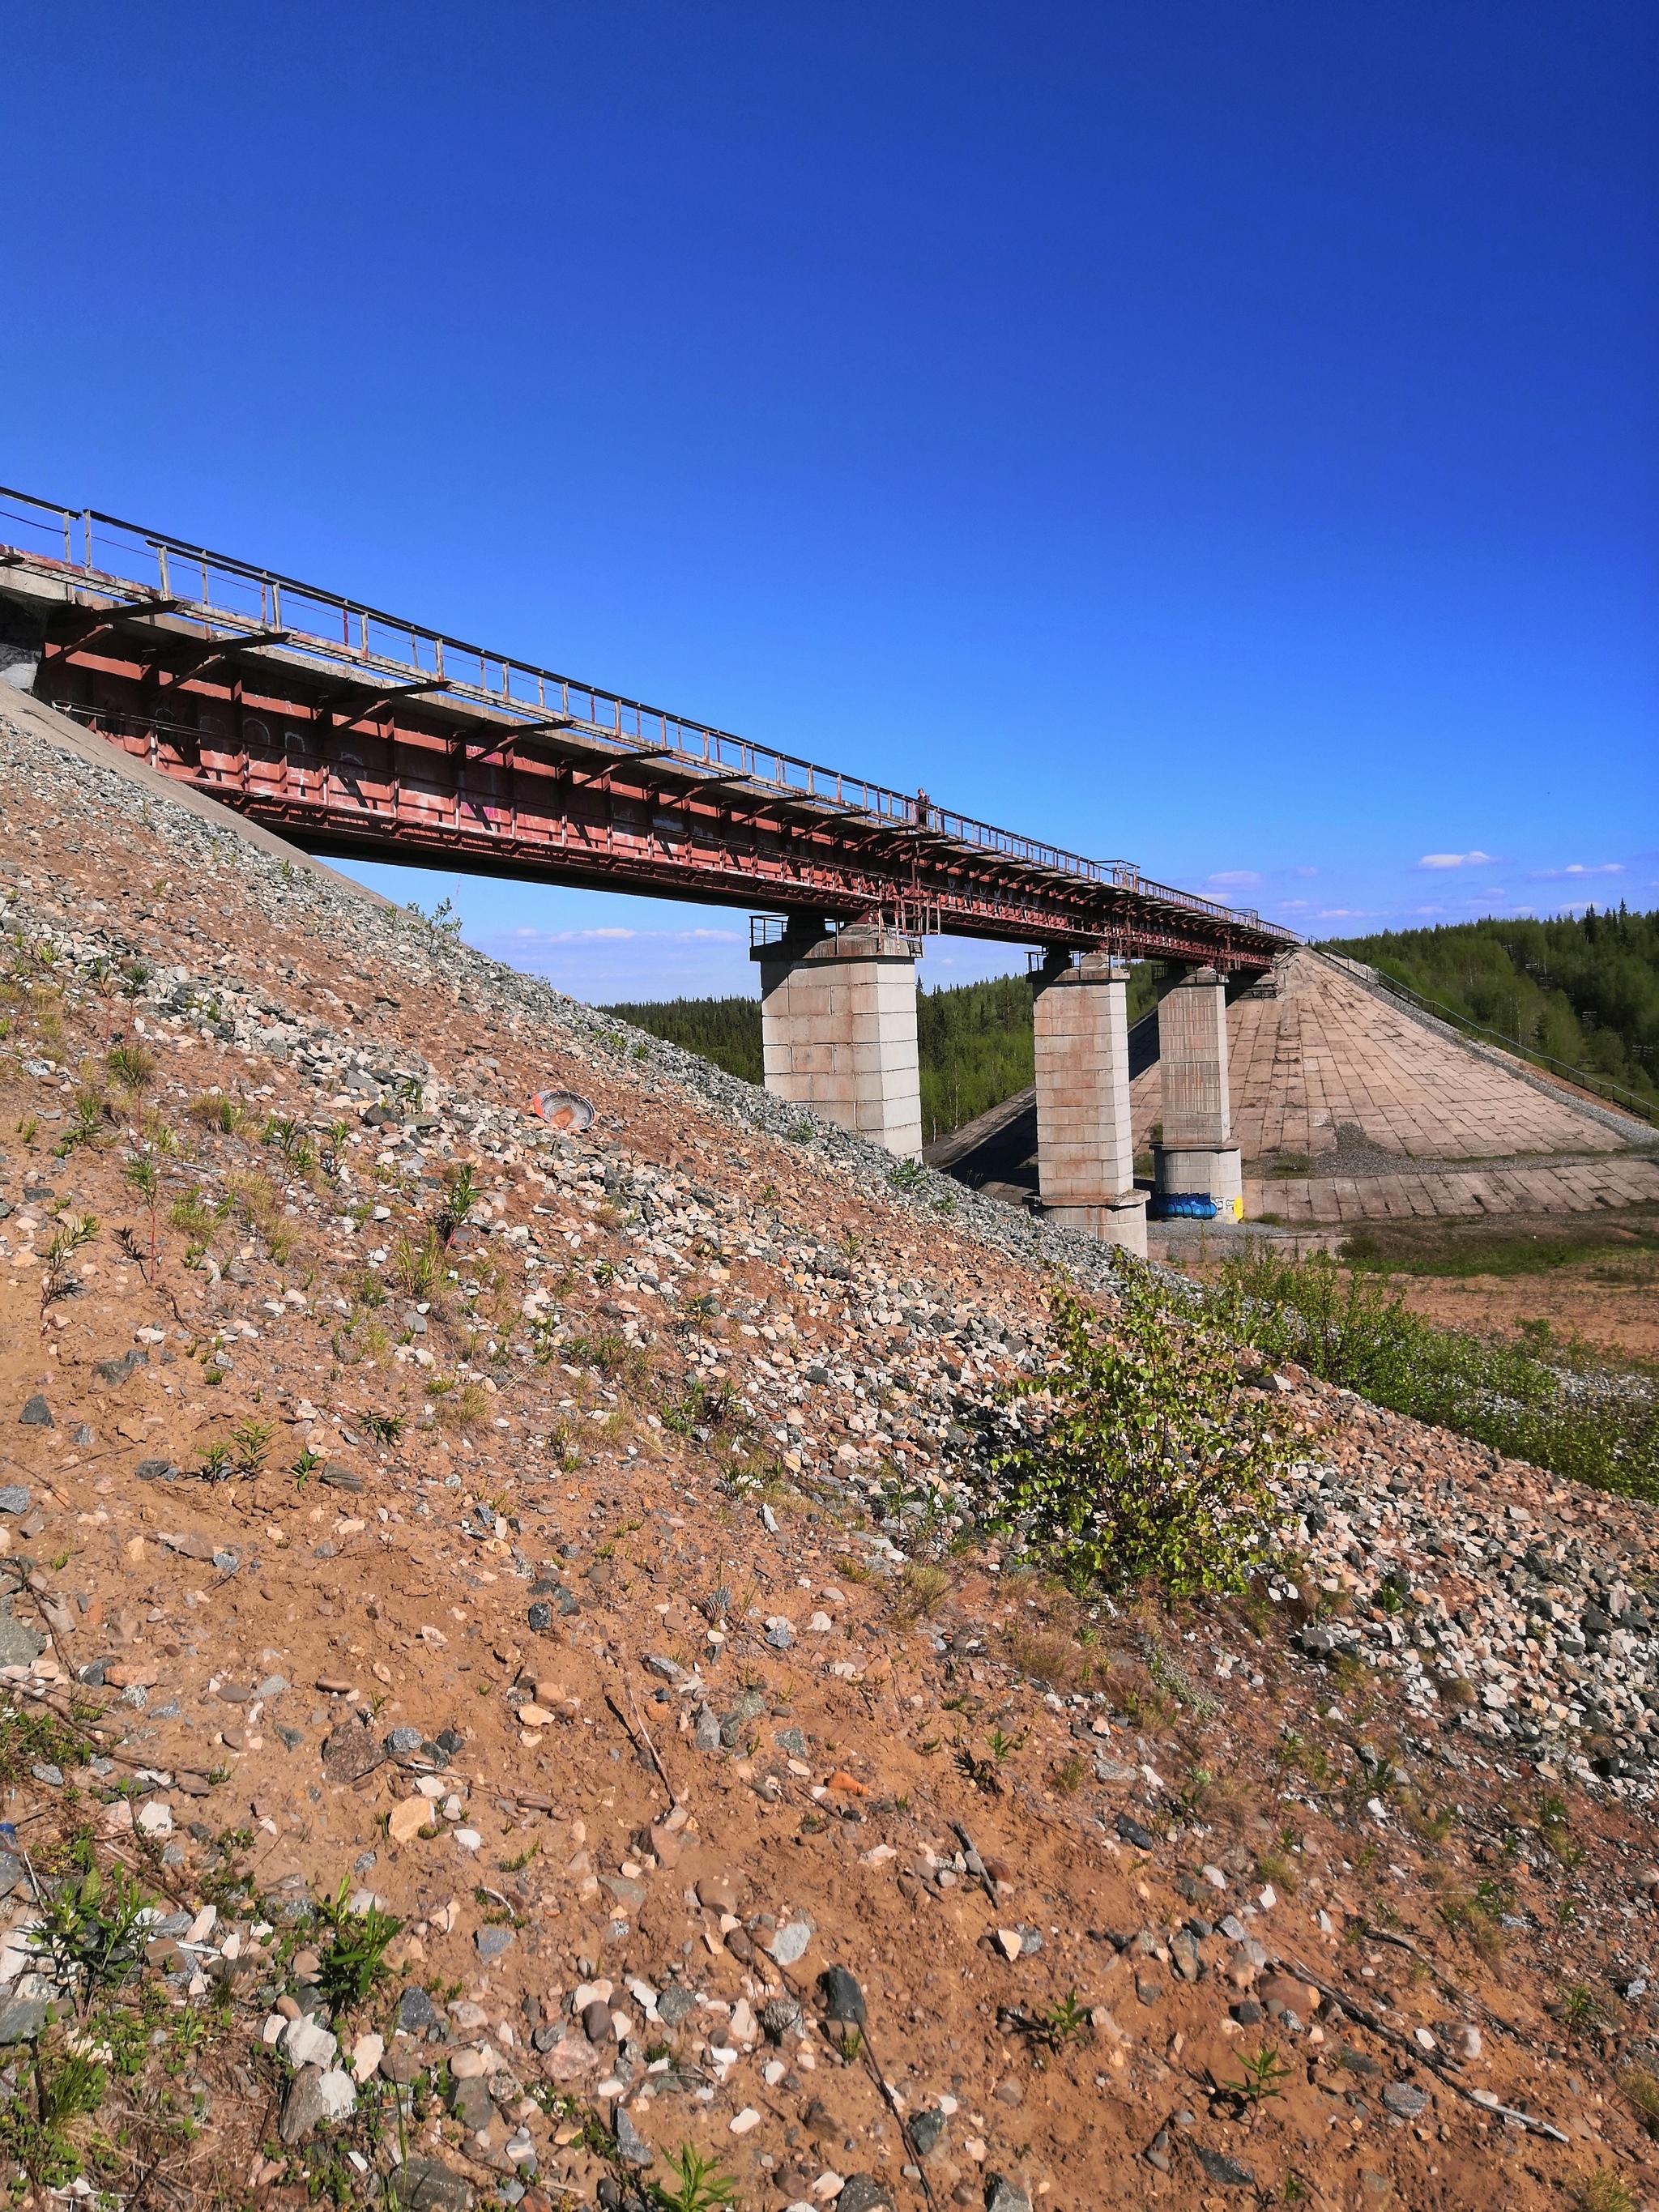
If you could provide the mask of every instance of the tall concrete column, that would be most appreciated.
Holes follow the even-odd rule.
[[[1162,1088],[1162,1140],[1153,1147],[1155,1190],[1158,1196],[1210,1196],[1219,1212],[1242,1218],[1242,1169],[1240,1147],[1231,1140],[1225,988],[1215,969],[1206,967],[1188,973],[1167,991],[1158,1005],[1159,1058]]]
[[[1146,1253],[1146,1195],[1134,1188],[1127,1023],[1127,966],[1103,953],[1093,953],[1075,966],[1060,964],[1054,955],[1035,980],[1034,1023],[1040,1193],[1044,1210],[1053,1219],[1143,1256]]]
[[[828,933],[822,922],[792,921],[784,939],[750,951],[761,969],[764,1083],[769,1092],[812,1109],[844,1128],[866,1135],[901,1158],[920,1158],[921,1143],[915,992],[916,940],[874,925]]]

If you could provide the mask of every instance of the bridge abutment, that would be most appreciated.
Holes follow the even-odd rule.
[[[784,938],[751,951],[761,971],[764,1084],[769,1093],[814,1109],[839,1126],[870,1138],[902,1158],[920,1158],[921,1139],[915,994],[917,940],[876,925],[855,926],[831,934],[817,917],[793,919]]]
[[[1185,974],[1164,994],[1158,1006],[1159,1062],[1162,1094],[1162,1139],[1153,1145],[1155,1191],[1159,1198],[1183,1195],[1211,1198],[1219,1212],[1242,1218],[1242,1155],[1231,1137],[1225,985],[1213,968],[1201,967]]]
[[[1145,1257],[1146,1250],[1146,1194],[1134,1188],[1127,1011],[1128,969],[1104,952],[1089,954],[1075,967],[1066,955],[1051,954],[1033,981],[1039,1185],[1043,1210],[1052,1219]]]

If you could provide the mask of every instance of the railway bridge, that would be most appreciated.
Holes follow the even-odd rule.
[[[1242,1185],[1228,1118],[1225,999],[1297,940],[1257,916],[1149,879],[1127,861],[1097,861],[954,812],[935,802],[780,751],[137,524],[0,489],[0,679],[23,688],[111,742],[316,853],[746,908],[761,985],[767,1087],[912,1158],[921,1148],[915,1004],[915,964],[928,933],[957,933],[1033,947],[1040,1177],[1044,1207],[1091,1233],[1144,1250],[1146,1199],[1134,1187],[1128,1109],[1127,961],[1153,957],[1176,979],[1159,1008],[1166,1103],[1158,1185],[1237,1205]]]

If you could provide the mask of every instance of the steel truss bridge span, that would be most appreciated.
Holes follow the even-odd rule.
[[[0,653],[45,701],[134,755],[316,853],[849,921],[880,915],[901,928],[1259,970],[1297,939],[1255,915],[1146,879],[1131,863],[1097,861],[626,698],[143,526],[0,489]]]

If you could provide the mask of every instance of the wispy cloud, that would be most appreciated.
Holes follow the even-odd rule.
[[[1615,863],[1589,865],[1576,863],[1559,868],[1530,872],[1528,880],[1543,881],[1567,878],[1585,878],[1624,873],[1624,864]]]
[[[1422,856],[1416,866],[1420,869],[1431,870],[1443,870],[1485,865],[1492,861],[1492,856],[1477,849],[1466,854],[1432,854]]]
[[[1259,873],[1246,869],[1213,873],[1206,879],[1210,885],[1224,888],[1246,888],[1259,885],[1263,879]]]

